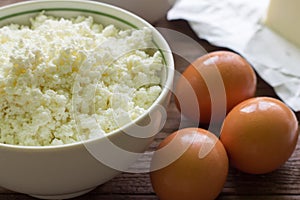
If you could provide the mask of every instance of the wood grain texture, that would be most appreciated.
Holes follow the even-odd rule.
[[[220,200],[232,200],[236,199],[247,200],[293,200],[300,199],[300,142],[298,142],[297,148],[291,158],[279,169],[271,173],[263,175],[251,175],[243,173],[231,168],[226,183],[222,192],[218,198]],[[226,50],[226,48],[215,47],[211,45],[206,41],[198,38],[185,21],[180,20],[169,22],[165,19],[162,19],[155,24],[159,29],[164,28],[163,34],[168,40],[172,49],[177,54],[174,54],[177,72],[182,72],[189,63],[189,61],[194,60],[206,51],[209,52],[217,50]],[[158,200],[152,188],[148,173],[123,173],[110,181],[98,187],[89,193],[80,197],[74,198],[76,200],[133,200]],[[152,152],[155,148],[166,136],[179,128],[181,124],[180,115],[172,99],[167,111],[168,117],[167,121],[163,129],[157,136],[154,142],[149,148],[148,152]],[[25,195],[19,194],[0,187],[0,200],[32,200],[35,198]],[[258,75],[258,84],[256,96],[269,96],[278,98],[272,88],[262,79]],[[139,170],[144,171],[150,163],[151,159],[150,155],[147,155],[135,165],[137,171]],[[192,40],[187,41],[184,39],[178,40],[171,31],[177,31]],[[0,0],[0,6],[16,2],[20,2],[22,0]],[[300,118],[300,113],[296,113],[298,118]]]

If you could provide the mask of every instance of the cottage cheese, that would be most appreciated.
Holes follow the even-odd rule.
[[[0,128],[0,142],[7,144],[40,146],[65,144],[96,137],[101,133],[108,133],[135,119],[146,111],[161,93],[161,82],[160,73],[163,67],[162,57],[159,51],[144,50],[153,47],[151,30],[145,28],[138,30],[120,30],[113,25],[104,26],[94,22],[92,17],[79,17],[72,19],[59,19],[42,13],[31,19],[31,26],[23,26],[14,24],[2,27],[0,31]]]

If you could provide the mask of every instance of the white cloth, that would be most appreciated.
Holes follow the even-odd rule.
[[[244,56],[253,66],[260,76],[272,86],[279,97],[289,106],[295,111],[300,111],[300,48],[289,42],[271,30],[263,24],[263,20],[266,14],[269,3],[269,0],[258,0],[260,1],[247,0],[177,0],[176,4],[169,11],[167,16],[169,20],[182,19],[187,20],[192,28],[200,38],[206,39],[212,44],[217,46],[230,48]]]

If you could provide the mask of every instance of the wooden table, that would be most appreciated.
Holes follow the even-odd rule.
[[[296,150],[286,164],[276,171],[269,174],[261,175],[253,175],[245,174],[231,168],[229,172],[228,178],[223,190],[218,199],[222,200],[233,199],[254,199],[252,200],[263,199],[277,200],[286,199],[300,199],[300,141]],[[75,198],[77,200],[122,200],[128,199],[133,200],[158,200],[152,188],[148,173],[123,173],[110,181],[100,186],[96,189],[85,195]],[[154,24],[157,27],[164,27],[164,36],[168,39],[173,51],[180,55],[175,55],[176,70],[182,72],[191,61],[203,54],[203,50],[199,49],[197,45],[201,45],[207,52],[218,50],[224,50],[223,48],[212,46],[208,42],[201,40],[195,35],[186,22],[180,20],[170,22],[163,18]],[[168,109],[168,120],[163,130],[158,135],[154,143],[150,146],[149,151],[154,150],[154,147],[165,137],[177,129],[180,121],[179,119],[180,115],[172,100]],[[258,81],[257,96],[270,96],[278,98],[271,87],[258,76]],[[26,195],[20,194],[0,188],[0,200],[12,200],[19,199],[26,200],[35,199]],[[0,0],[0,6],[1,6],[21,1],[19,0]],[[175,30],[182,34],[183,38],[173,38],[174,32],[169,32]],[[145,158],[144,163],[148,162],[151,158]],[[143,163],[139,163],[139,167],[143,168]],[[186,41],[184,36],[189,39],[195,40]],[[299,120],[300,118],[300,113],[296,113]]]

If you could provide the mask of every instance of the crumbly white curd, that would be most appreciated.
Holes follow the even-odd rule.
[[[41,13],[30,20],[31,24],[27,26],[12,24],[0,28],[0,142],[6,144],[38,146],[67,144],[95,137],[115,130],[144,113],[153,103],[161,92],[161,72],[164,66],[161,53],[155,50],[150,52],[149,48],[153,47],[152,34],[150,28],[121,30],[113,25],[104,26],[94,22],[92,17],[85,17],[81,16],[72,19],[56,18]]]

